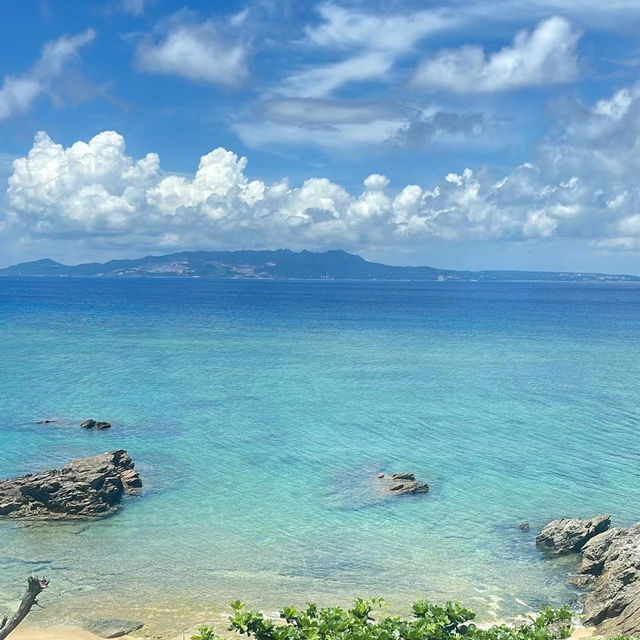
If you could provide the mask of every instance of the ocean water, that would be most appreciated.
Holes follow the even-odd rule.
[[[146,483],[142,496],[127,499],[119,513],[100,521],[68,523],[0,522],[0,609],[16,603],[28,573],[46,574],[53,583],[41,600],[48,608],[31,613],[31,622],[119,616],[146,620],[152,629],[176,632],[220,617],[236,598],[267,611],[308,601],[346,604],[355,596],[384,596],[390,609],[406,610],[412,598],[460,599],[488,621],[524,613],[545,604],[577,603],[578,594],[565,583],[573,560],[545,561],[534,548],[535,533],[550,518],[610,512],[622,526],[640,520],[640,286],[634,284],[337,282],[0,278],[0,478],[62,465],[68,459],[126,447]],[[380,471],[412,471],[432,486],[430,494],[379,501],[369,490],[372,477]],[[113,422],[111,432],[86,432],[75,425],[88,416]],[[35,425],[42,418],[59,418],[69,424]],[[530,533],[517,528],[523,519],[531,523]]]

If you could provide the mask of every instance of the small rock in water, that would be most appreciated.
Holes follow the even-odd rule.
[[[126,635],[143,627],[144,623],[138,621],[134,621],[117,619],[106,619],[104,620],[94,620],[85,624],[84,628],[94,634],[104,638],[117,638]]]
[[[536,544],[541,549],[556,555],[573,552],[579,552],[588,541],[595,536],[608,530],[611,523],[611,517],[607,515],[599,515],[589,519],[573,518],[555,520],[546,525],[536,539]]]
[[[382,481],[380,484],[382,491],[390,495],[403,495],[410,494],[425,493],[429,491],[429,484],[418,482],[415,478],[415,474],[411,473],[393,473],[391,474],[378,474],[377,479]]]
[[[60,422],[56,419],[42,419],[44,420],[40,420],[36,421],[36,424],[50,424]]]
[[[97,421],[93,419],[89,419],[81,423],[80,427],[84,429],[90,429],[103,430],[111,428],[111,423],[104,421]]]
[[[521,531],[525,531],[525,532],[530,530],[530,525],[528,521],[524,521],[519,524],[519,528]]]

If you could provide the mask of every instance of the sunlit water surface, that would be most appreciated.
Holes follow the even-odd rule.
[[[516,615],[550,602],[575,604],[577,595],[565,582],[572,563],[543,560],[533,546],[536,531],[551,517],[611,512],[619,525],[640,520],[640,402],[640,286],[632,284],[307,282],[0,278],[0,478],[61,465],[68,459],[126,447],[144,478],[144,492],[103,521],[67,523],[0,522],[0,607],[16,604],[28,573],[46,574],[53,583],[43,599],[48,609],[31,614],[34,622],[117,616],[144,619],[153,628],[175,632],[221,616],[236,597],[267,611],[309,600],[347,604],[353,596],[385,596],[391,609],[405,609],[412,598],[460,599],[488,620]],[[429,495],[377,501],[368,488],[379,471],[412,471],[432,486]],[[76,425],[88,416],[113,422],[111,432],[85,432]],[[56,417],[70,423],[35,426],[35,420]],[[517,529],[523,519],[532,523],[529,534]]]

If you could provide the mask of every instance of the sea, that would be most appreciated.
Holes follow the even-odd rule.
[[[124,447],[144,479],[143,493],[126,499],[117,514],[96,521],[42,522],[0,520],[0,610],[17,606],[29,574],[45,575],[52,582],[28,620],[35,624],[113,617],[146,621],[149,628],[178,634],[200,623],[223,621],[233,599],[270,614],[289,604],[347,605],[356,597],[383,597],[392,612],[408,612],[413,599],[458,600],[476,611],[480,620],[495,621],[529,613],[546,604],[580,606],[580,594],[566,582],[576,559],[549,560],[535,549],[535,534],[552,518],[610,513],[617,526],[640,521],[640,285],[632,283],[299,281],[133,278],[4,278],[0,278],[0,479],[61,466],[68,460]],[[377,473],[411,472],[431,486],[428,494],[384,498],[373,489]],[[88,432],[77,425],[88,417],[113,423],[110,431]]]

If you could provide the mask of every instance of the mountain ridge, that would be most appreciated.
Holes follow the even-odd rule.
[[[202,251],[186,251],[157,256],[150,255],[135,259],[110,260],[103,263],[93,262],[69,266],[47,258],[21,263],[0,269],[0,276],[17,276],[150,277],[198,277],[244,279],[299,279],[406,280],[433,281],[443,280],[480,281],[596,281],[604,282],[640,281],[640,275],[552,271],[500,270],[471,271],[443,269],[427,266],[396,266],[367,261],[359,255],[340,250],[313,252],[305,250],[297,252],[287,249],[272,250]]]

